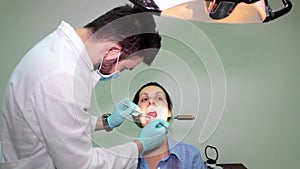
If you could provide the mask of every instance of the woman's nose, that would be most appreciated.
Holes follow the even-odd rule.
[[[149,99],[149,105],[154,105],[155,104],[154,99]]]

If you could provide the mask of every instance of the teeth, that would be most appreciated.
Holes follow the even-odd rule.
[[[151,117],[156,118],[157,117],[157,113],[155,112],[149,112],[148,114],[147,112],[147,117]]]
[[[146,118],[148,121],[156,119],[152,116],[147,116]]]

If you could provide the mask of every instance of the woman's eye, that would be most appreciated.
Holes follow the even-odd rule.
[[[148,101],[148,98],[143,98],[142,97],[141,102],[145,102]]]
[[[162,101],[164,101],[164,98],[159,96],[158,98],[157,96],[157,100]]]

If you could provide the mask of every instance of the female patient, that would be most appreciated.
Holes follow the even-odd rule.
[[[198,169],[206,169],[204,162],[198,149],[191,145],[173,141],[167,137],[162,144],[156,148],[145,152],[143,154],[139,160],[138,165],[138,169]],[[170,123],[172,119],[172,102],[170,97],[166,90],[159,84],[155,82],[151,82],[142,86],[137,92],[134,97],[133,102],[139,105],[141,109],[142,114],[138,117],[134,117],[137,125],[142,128],[148,123],[154,119],[164,119]]]

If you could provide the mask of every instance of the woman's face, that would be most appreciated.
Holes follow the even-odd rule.
[[[155,119],[162,119],[167,121],[170,116],[171,118],[171,112],[168,108],[168,103],[166,99],[166,96],[164,92],[160,87],[154,86],[147,86],[140,91],[138,104],[141,109],[141,112],[143,112],[139,117],[139,119],[143,127],[151,121]]]

